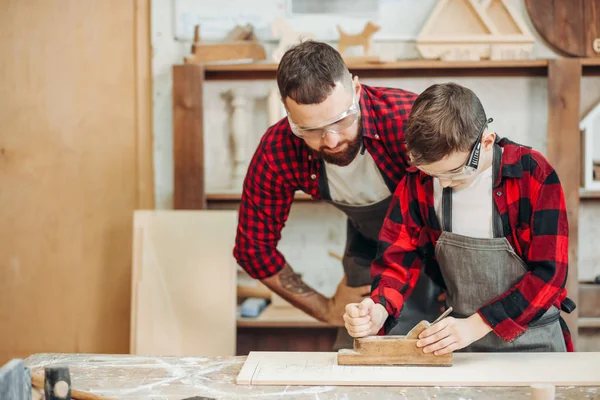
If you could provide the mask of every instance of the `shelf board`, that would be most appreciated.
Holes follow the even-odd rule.
[[[333,326],[319,321],[315,319],[294,307],[274,307],[269,304],[257,318],[237,317],[237,327],[252,328],[289,328],[293,327],[312,328],[333,328]]]
[[[600,191],[590,191],[588,190],[580,189],[580,199],[583,200],[587,200],[600,199]]]
[[[206,194],[206,198],[207,202],[239,202],[241,199],[241,194],[237,193],[213,193],[209,194]],[[316,201],[310,196],[304,193],[296,193],[294,197],[294,201]]]
[[[454,61],[454,62],[434,60],[415,59],[390,62],[377,62],[349,63],[348,68],[360,77],[426,76],[546,76],[549,60],[545,59],[497,61],[486,60],[478,61]],[[278,64],[262,62],[254,63],[212,64],[204,64],[206,80],[232,79],[274,79]],[[587,65],[593,67],[600,65],[592,63]]]
[[[585,317],[583,318],[578,318],[577,323],[578,328],[600,328],[600,318],[594,317]]]
[[[585,58],[581,59],[582,67],[582,75],[587,76],[592,75],[596,76],[600,75],[600,57],[596,57],[592,58]]]

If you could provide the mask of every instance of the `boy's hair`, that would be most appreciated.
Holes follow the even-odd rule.
[[[331,93],[336,86],[336,82],[340,81],[348,91],[351,87],[351,76],[339,52],[329,45],[325,43],[308,40],[301,43],[286,51],[279,64],[277,71],[277,82],[281,97],[285,101],[288,97],[300,104],[317,104],[323,102]]]
[[[478,97],[469,89],[454,83],[433,84],[418,96],[413,105],[405,132],[407,151],[413,165],[426,165],[439,161],[451,153],[460,151],[467,152],[471,150],[479,133],[487,121],[485,111]]]

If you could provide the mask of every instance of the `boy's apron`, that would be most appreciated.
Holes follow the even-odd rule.
[[[454,308],[453,317],[465,318],[473,314],[480,308],[507,291],[521,280],[527,271],[526,264],[515,252],[503,234],[501,219],[494,202],[488,206],[493,206],[493,227],[494,237],[490,239],[474,238],[452,233],[452,188],[444,188],[442,200],[442,233],[437,243],[435,252],[447,289],[446,304]],[[524,351],[549,352],[567,351],[559,320],[561,311],[553,305],[541,318],[529,326],[525,332],[512,342],[506,342],[492,331],[482,338],[460,351],[477,352],[501,352]],[[494,180],[493,189],[497,184],[501,160],[501,148],[495,144],[494,150],[493,172]]]
[[[348,286],[355,287],[372,284],[370,269],[372,261],[376,258],[379,234],[389,207],[392,195],[376,203],[364,206],[357,206],[338,203],[332,200],[330,195],[325,166],[322,164],[319,186],[320,192],[323,200],[331,204],[346,214],[347,218],[347,230],[346,245],[342,263],[347,279]],[[440,308],[442,304],[436,300],[442,290],[423,272],[409,298],[405,301],[400,318],[390,334],[405,334],[423,319],[432,321],[441,314]],[[337,337],[334,346],[334,350],[353,347],[353,339],[347,332],[346,327],[339,327]],[[380,171],[391,193],[395,192],[395,185]],[[358,157],[365,156],[361,153]]]

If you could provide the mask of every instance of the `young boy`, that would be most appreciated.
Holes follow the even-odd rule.
[[[415,100],[405,134],[407,151],[413,165],[398,186],[380,232],[378,254],[371,267],[373,282],[371,296],[360,303],[348,304],[344,316],[346,329],[353,338],[388,333],[398,317],[418,278],[422,264],[430,277],[447,289],[447,306],[453,307],[453,314],[425,330],[416,344],[426,353],[445,354],[457,350],[481,352],[496,351],[574,351],[569,332],[560,315],[560,309],[570,313],[576,306],[567,296],[565,287],[568,267],[568,225],[563,191],[556,172],[539,152],[498,137],[487,129],[488,120],[481,103],[473,91],[456,84],[448,83],[432,85]]]

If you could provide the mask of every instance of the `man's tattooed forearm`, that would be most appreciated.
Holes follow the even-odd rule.
[[[311,295],[316,293],[313,289],[304,283],[299,275],[295,273],[289,265],[286,265],[283,270],[282,269],[278,275],[282,287],[289,292],[299,296],[306,296]]]

